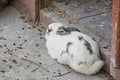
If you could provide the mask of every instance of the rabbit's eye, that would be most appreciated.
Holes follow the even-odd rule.
[[[48,29],[48,33],[50,33],[52,30],[53,29]]]

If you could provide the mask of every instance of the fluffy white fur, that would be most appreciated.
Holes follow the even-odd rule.
[[[77,31],[73,31],[69,34],[65,35],[61,35],[63,36],[57,34],[58,28],[63,27],[63,26],[65,27],[63,24],[59,23],[53,23],[49,25],[48,28],[46,32],[46,37],[45,35],[46,41],[46,46],[48,50],[48,52],[52,58],[57,59],[58,62],[62,64],[68,65],[74,70],[81,73],[89,75],[95,74],[101,69],[104,64],[105,63],[101,60],[100,59],[99,48],[97,44],[92,38],[92,37],[87,36],[87,35]],[[90,52],[85,45],[85,41],[89,42],[89,43],[91,46],[93,52],[91,55]],[[69,42],[73,43],[70,45],[68,49],[69,53],[66,52],[66,46],[68,43]],[[79,40],[78,37],[82,37],[83,39],[84,40]],[[51,30],[51,32],[48,32],[48,30]]]

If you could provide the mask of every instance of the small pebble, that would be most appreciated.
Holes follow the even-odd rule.
[[[29,56],[29,53],[26,54]]]
[[[10,55],[13,55],[11,52]]]
[[[23,56],[26,58],[28,56]]]
[[[21,47],[16,47],[19,49],[24,49]]]
[[[7,52],[4,52],[5,55]]]
[[[105,46],[102,48],[106,49],[109,47]]]
[[[6,76],[1,76],[4,77]]]
[[[20,16],[21,19],[25,19],[25,16]]]
[[[3,39],[6,40],[6,38]]]
[[[28,23],[28,21],[26,20],[23,22]]]
[[[13,49],[16,51],[17,51],[17,49]]]
[[[61,75],[60,71],[58,74]]]
[[[31,29],[31,27],[28,27],[28,29]]]
[[[0,40],[5,38],[1,37],[0,36]]]
[[[102,41],[102,39],[98,39],[101,41]]]
[[[0,70],[1,73],[5,73],[5,70]]]
[[[27,67],[30,67],[28,64]]]
[[[40,37],[40,39],[43,39],[43,37]]]
[[[13,50],[10,51],[13,52]]]
[[[9,68],[12,69],[12,66],[10,64]]]
[[[22,44],[19,45],[22,46]]]
[[[40,65],[43,63],[39,62]]]
[[[6,60],[2,60],[4,62],[8,62]]]
[[[18,36],[18,38],[21,38],[21,36]]]
[[[23,31],[25,28],[22,28]]]
[[[48,80],[50,78],[47,77],[46,79]]]
[[[16,43],[13,43],[13,45],[16,45]]]
[[[27,42],[27,40],[24,40],[24,42]]]
[[[16,64],[17,64],[17,61],[14,59],[11,61]]]
[[[60,70],[57,71],[60,72]]]
[[[38,55],[39,58],[41,55]]]
[[[1,46],[0,44],[0,48],[3,48],[2,44]]]
[[[37,48],[38,46],[39,48],[39,44],[35,44]]]
[[[40,36],[43,34],[39,33]]]
[[[55,74],[56,74],[56,72],[52,72]]]
[[[3,29],[0,29],[0,31],[3,31]]]

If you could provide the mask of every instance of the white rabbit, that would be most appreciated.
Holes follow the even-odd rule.
[[[100,58],[99,48],[97,43],[96,42],[93,38],[86,35],[80,32],[80,30],[74,27],[68,27],[64,25],[61,23],[53,23],[49,25],[48,26],[48,30],[47,28],[45,39],[46,37],[46,46],[48,50],[48,52],[52,58],[56,59],[59,63],[63,64],[68,65],[74,70],[81,73],[89,75],[95,74],[103,67],[104,63]]]

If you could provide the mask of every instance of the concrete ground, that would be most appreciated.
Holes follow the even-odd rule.
[[[55,61],[48,55],[46,47],[45,48],[44,31],[45,30],[41,25],[41,28],[42,30],[35,28],[31,25],[29,23],[22,14],[19,13],[16,9],[11,6],[8,7],[2,11],[0,11],[0,80],[113,80],[108,74],[103,71],[97,74],[92,76],[88,76],[77,73],[73,71],[69,68],[66,66],[61,65],[59,64]]]

